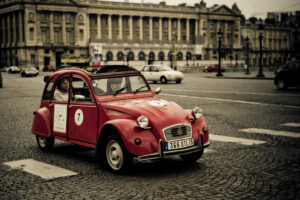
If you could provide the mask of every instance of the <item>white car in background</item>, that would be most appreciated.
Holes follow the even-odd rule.
[[[157,83],[159,81],[164,84],[171,81],[175,81],[177,84],[181,83],[184,78],[184,76],[182,72],[176,71],[169,67],[170,66],[160,65],[147,65],[143,67],[142,68],[141,72],[148,82],[149,81],[153,81],[153,83]]]

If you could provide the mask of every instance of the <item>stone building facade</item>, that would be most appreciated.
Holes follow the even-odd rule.
[[[233,59],[237,62],[243,60],[243,50],[241,34],[241,21],[243,17],[241,11],[234,4],[231,9],[224,5],[219,6],[207,7],[203,0],[198,4],[191,6],[183,4],[176,6],[169,6],[163,2],[155,4],[108,2],[92,0],[0,0],[0,42],[1,48],[0,53],[2,66],[16,65],[21,67],[34,66],[42,67],[48,65],[58,66],[62,56],[85,58],[91,56],[90,43],[101,44],[102,64],[125,64],[128,57],[131,65],[137,67],[150,62],[170,65],[171,52],[174,44],[178,67],[195,65],[200,63],[217,62],[218,58],[218,31],[221,30],[223,34],[222,41],[222,57],[226,60]]]

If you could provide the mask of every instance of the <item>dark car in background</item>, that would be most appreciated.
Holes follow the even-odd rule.
[[[219,65],[208,65],[210,66],[206,66],[203,71],[206,72],[218,72]],[[221,66],[221,71],[224,72],[225,72],[225,68]]]
[[[297,61],[294,61],[287,63],[275,72],[276,75],[274,79],[274,83],[280,91],[288,88],[289,87],[300,87],[300,60]]]
[[[28,67],[30,68],[25,68],[25,69],[21,71],[21,76],[24,77],[37,77],[35,76],[39,75],[39,73],[37,69],[33,67]]]

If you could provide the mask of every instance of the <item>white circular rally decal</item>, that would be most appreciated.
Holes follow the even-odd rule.
[[[75,123],[79,126],[82,124],[84,116],[83,115],[83,111],[81,109],[77,109],[74,116]]]
[[[166,106],[166,103],[162,101],[158,100],[153,100],[149,102],[150,105],[154,106],[163,107],[161,106]]]

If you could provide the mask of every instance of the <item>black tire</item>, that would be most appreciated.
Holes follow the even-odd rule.
[[[105,147],[104,152],[105,150],[105,163],[108,168],[113,172],[119,174],[123,174],[129,171],[129,170],[133,163],[132,155],[127,151],[123,143],[121,138],[116,134],[111,134],[106,138]]]
[[[163,76],[160,78],[160,82],[164,84],[165,84],[169,81]]]
[[[48,152],[53,150],[54,144],[54,139],[53,137],[47,138],[40,136],[37,135],[36,138],[37,143],[39,147],[42,151]]]
[[[202,157],[204,150],[202,139],[200,136],[201,140],[200,142],[199,140],[200,144],[200,151],[194,153],[183,155],[180,156],[184,161],[189,162],[191,163],[196,161]]]
[[[176,83],[179,84],[180,84],[182,80],[180,79],[181,80],[176,80]]]
[[[156,84],[157,82],[158,81],[153,81],[153,84]]]
[[[279,91],[280,90],[285,90],[287,88],[286,83],[287,82],[283,79],[279,79],[276,84],[276,85]]]

